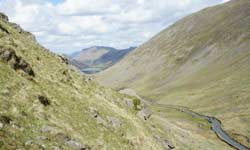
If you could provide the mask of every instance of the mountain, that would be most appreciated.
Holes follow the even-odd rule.
[[[116,50],[115,49],[111,47],[98,46],[94,46],[92,47],[86,48],[79,52],[74,52],[76,53],[71,54],[71,57],[75,59],[77,61],[90,64],[95,60],[99,58],[106,53],[112,50]]]
[[[107,149],[111,150],[126,149],[160,150],[166,149],[166,143],[164,146],[164,139],[157,139],[153,136],[161,136],[160,130],[154,131],[150,129],[151,122],[144,119],[149,117],[149,113],[144,114],[146,106],[142,106],[143,103],[135,97],[119,93],[108,88],[102,87],[89,77],[85,76],[74,67],[69,64],[68,60],[64,57],[53,53],[43,47],[35,41],[35,37],[30,33],[25,31],[17,25],[8,21],[8,17],[0,12],[0,115],[0,150],[25,149],[30,149],[35,150],[39,149],[54,150],[58,149],[63,150],[96,150]]]
[[[70,55],[70,60],[72,60],[72,64],[74,65],[81,70],[86,73],[95,73],[106,69],[118,62],[126,55],[130,52],[135,49],[135,47],[131,47],[127,49],[123,49],[119,50],[111,47],[97,46],[92,46],[94,47],[86,48],[79,52],[76,52]]]
[[[232,0],[226,3],[204,9],[188,16],[175,23],[132,52],[118,63],[103,72],[99,73],[96,77],[102,84],[110,86],[117,89],[127,88],[131,88],[153,102],[163,105],[174,105],[187,107],[197,112],[216,117],[221,120],[225,130],[234,138],[250,146],[249,138],[250,136],[250,122],[249,118],[250,112],[250,50],[250,0]],[[172,119],[176,121],[181,118],[177,117]]]

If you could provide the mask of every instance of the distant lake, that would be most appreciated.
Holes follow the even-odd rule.
[[[103,68],[84,68],[86,69],[82,69],[81,71],[87,74],[92,74],[97,73],[103,70],[101,69]]]

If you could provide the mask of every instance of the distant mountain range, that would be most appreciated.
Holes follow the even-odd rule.
[[[78,52],[73,53],[69,55],[70,60],[71,64],[75,66],[85,73],[95,73],[106,69],[120,61],[120,60],[130,52],[136,48],[137,47],[131,47],[127,49],[116,49],[112,47],[98,46],[94,46],[92,47],[86,48]]]

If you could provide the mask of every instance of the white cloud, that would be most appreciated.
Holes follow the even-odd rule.
[[[88,46],[97,45],[113,46],[119,48],[125,48],[131,46],[136,46],[141,44],[163,29],[174,22],[178,19],[190,13],[211,5],[223,2],[224,0],[140,0],[66,0],[58,4],[50,3],[54,0],[0,0],[0,11],[6,13],[10,18],[10,20],[19,24],[26,30],[30,31],[36,35],[39,42],[54,51],[68,53],[84,48]]]

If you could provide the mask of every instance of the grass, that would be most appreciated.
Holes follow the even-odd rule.
[[[97,75],[97,79],[103,84],[116,89],[123,87],[131,88],[152,101],[156,101],[161,104],[186,106],[200,113],[217,117],[222,121],[223,127],[227,132],[231,132],[234,138],[238,138],[240,142],[250,146],[249,142],[242,136],[250,137],[250,129],[249,116],[250,112],[249,105],[250,95],[248,91],[250,91],[250,72],[249,65],[250,55],[249,50],[250,44],[249,15],[248,10],[250,5],[249,1],[241,0],[236,1],[231,1],[225,4],[207,8],[186,17],[179,21],[160,33],[131,53],[120,62],[109,69]],[[174,116],[172,120],[176,120],[175,124],[181,123],[178,116]],[[241,134],[240,138],[234,134]],[[188,120],[184,120],[190,124]],[[198,137],[191,137],[195,139]],[[197,120],[192,121],[197,122]]]
[[[11,47],[17,54],[30,64],[35,73],[35,77],[31,77],[20,70],[14,70],[7,62],[0,59],[0,117],[5,116],[12,120],[8,123],[0,121],[4,126],[0,130],[0,149],[6,150],[11,149],[38,149],[42,148],[51,150],[56,147],[60,149],[73,149],[64,141],[57,138],[58,134],[62,134],[79,143],[90,146],[92,150],[107,149],[113,150],[122,149],[163,149],[162,145],[154,139],[153,135],[143,121],[136,116],[133,110],[128,109],[124,100],[127,97],[118,93],[108,88],[102,87],[94,81],[88,81],[85,76],[73,67],[68,65],[58,56],[50,52],[31,39],[24,33],[19,34],[6,22],[0,20],[0,25],[8,30],[9,34],[3,33],[1,30],[0,45],[4,47]],[[114,117],[120,120],[123,125],[114,129],[108,122],[107,125],[99,124],[88,109],[94,107],[105,122],[108,116]],[[39,96],[44,96],[51,102],[45,107],[38,99]],[[50,129],[49,133],[42,131],[44,126]]]

